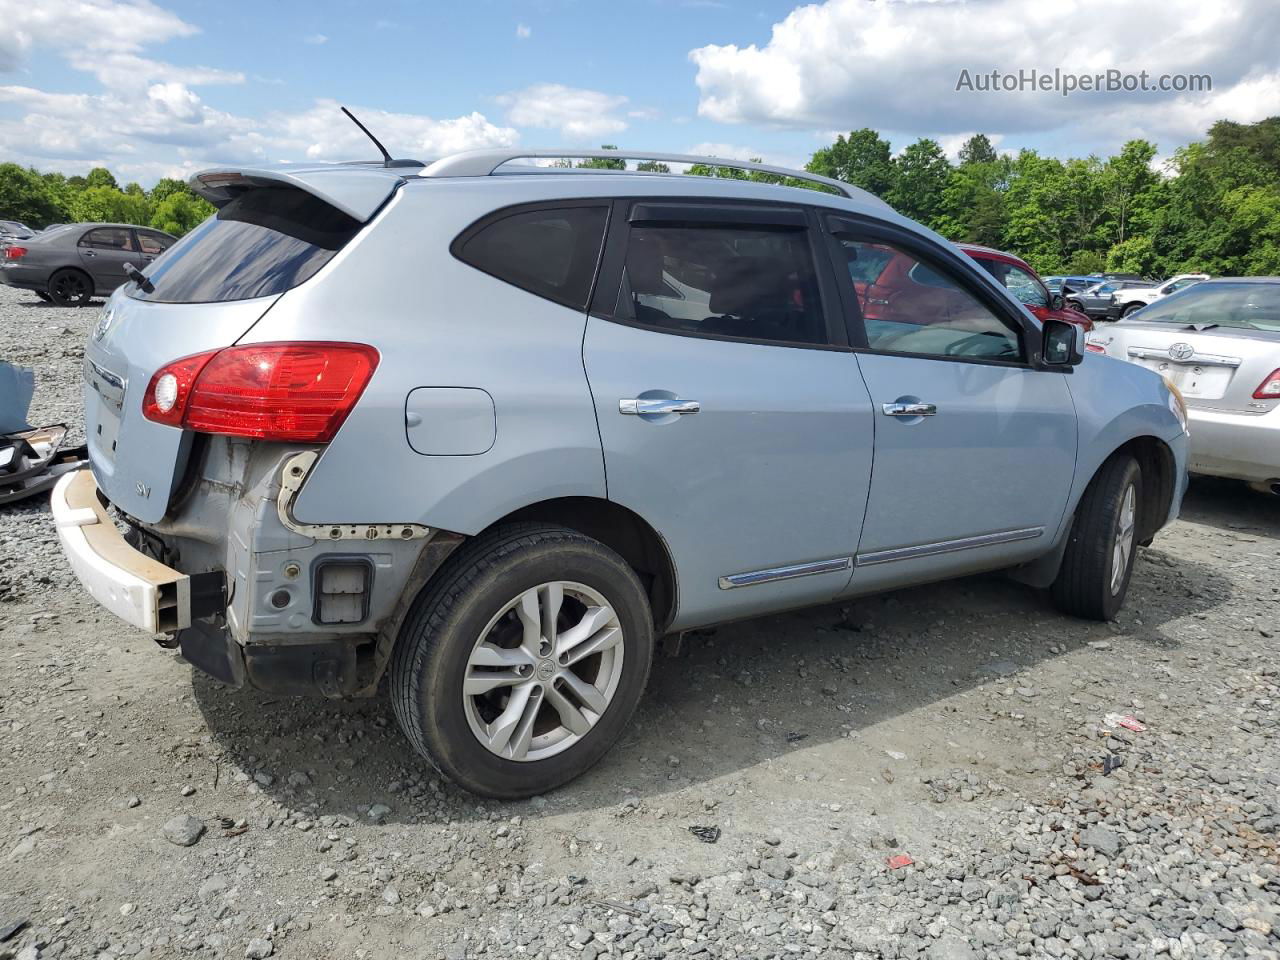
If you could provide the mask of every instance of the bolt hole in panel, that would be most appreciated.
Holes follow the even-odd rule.
[[[492,396],[484,389],[459,387],[420,387],[411,391],[406,398],[405,422],[408,443],[415,452],[429,456],[475,456],[487,452],[496,442],[496,412]]]

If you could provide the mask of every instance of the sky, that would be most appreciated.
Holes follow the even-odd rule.
[[[870,126],[888,138],[896,151],[921,136],[937,139],[951,155],[972,132],[986,132],[1001,151],[1028,147],[1059,156],[1106,155],[1134,136],[1156,141],[1162,159],[1221,119],[1251,122],[1280,113],[1280,5],[1274,0],[831,0],[799,6],[786,0],[566,0],[434,2],[430,0],[0,0],[0,160],[75,174],[105,164],[123,181],[184,175],[209,166],[374,158],[372,147],[337,109],[348,105],[397,156],[424,159],[475,147],[593,147],[607,143],[638,151],[688,152],[800,166],[839,132]],[[974,76],[1056,68],[1074,73],[1208,74],[1210,92],[980,91]],[[970,88],[957,90],[966,70]]]

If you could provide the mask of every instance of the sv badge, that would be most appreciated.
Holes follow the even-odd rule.
[[[140,481],[135,483],[135,491],[139,497],[146,499],[150,497],[151,489],[149,486]]]

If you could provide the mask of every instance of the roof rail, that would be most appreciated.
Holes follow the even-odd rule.
[[[499,168],[513,160],[526,159],[598,159],[647,161],[732,168],[803,180],[825,186],[848,198],[865,198],[866,192],[848,183],[808,172],[749,161],[715,157],[668,153],[640,152],[620,150],[544,149],[507,148],[466,151],[441,158],[429,164],[418,175],[424,177],[482,177],[496,174]]]

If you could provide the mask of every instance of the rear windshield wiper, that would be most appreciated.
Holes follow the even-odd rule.
[[[1202,324],[1194,323],[1188,323],[1183,329],[1193,330],[1200,332],[1218,327],[1219,323],[1213,323]]]
[[[131,263],[126,262],[123,266],[126,274],[131,280],[135,281],[144,292],[149,294],[154,292],[154,287],[149,279],[136,267]]]

